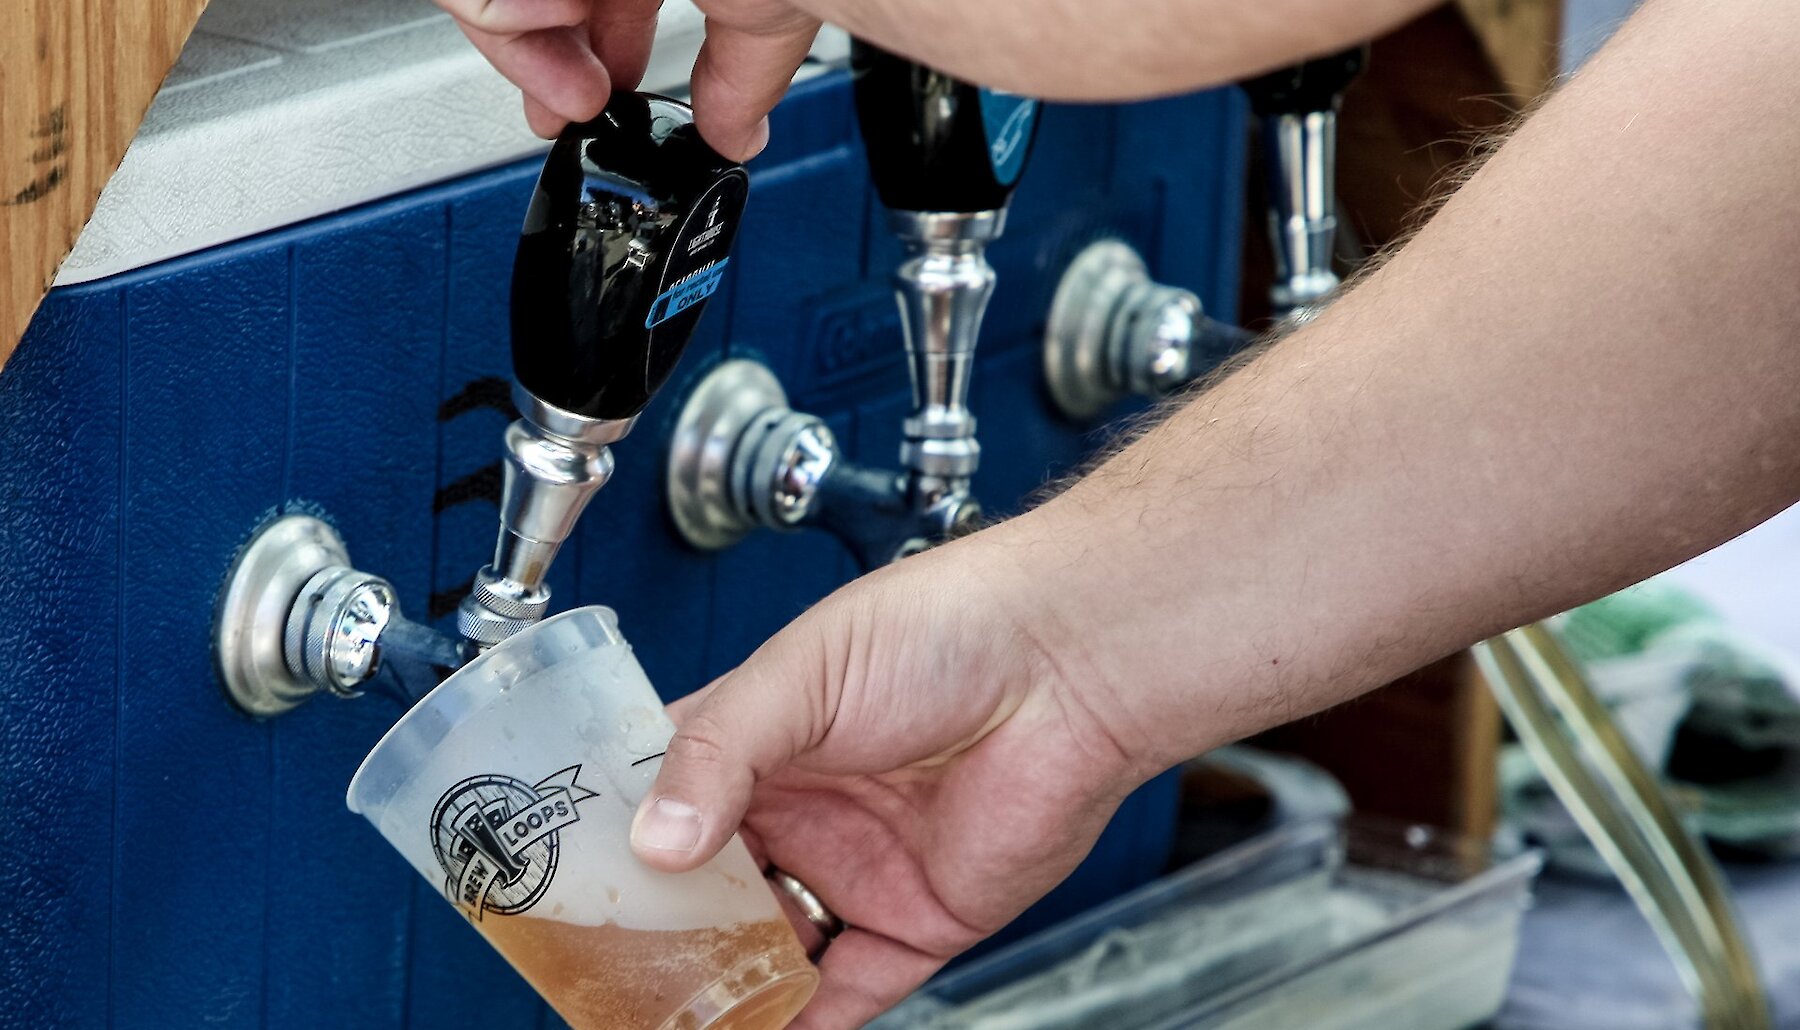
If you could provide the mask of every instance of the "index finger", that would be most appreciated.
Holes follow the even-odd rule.
[[[589,32],[594,51],[607,70],[616,89],[636,89],[644,75],[653,46],[659,13],[663,0],[599,0],[589,13]]]
[[[581,24],[588,14],[588,0],[435,0],[436,4],[470,28],[493,35],[513,35],[550,28],[568,27]]]
[[[806,57],[822,23],[797,12],[765,24],[742,25],[708,16],[704,41],[693,71],[692,92],[696,123],[702,136],[720,153],[735,160],[746,160],[762,150],[767,141],[766,117],[787,90],[797,69]]]
[[[475,46],[500,73],[514,83],[541,109],[531,120],[535,130],[561,129],[561,122],[585,121],[599,115],[610,95],[611,83],[605,68],[593,53],[583,30],[576,28],[542,29],[511,36],[490,34],[459,21],[458,25]]]

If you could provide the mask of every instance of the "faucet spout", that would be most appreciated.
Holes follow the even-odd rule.
[[[458,613],[458,631],[477,648],[497,643],[541,620],[549,606],[548,569],[587,505],[614,470],[609,445],[623,438],[679,361],[708,299],[720,284],[748,191],[746,171],[715,152],[699,137],[690,108],[668,99],[620,91],[597,119],[565,129],[546,160],[524,226],[514,264],[512,299],[514,399],[523,417],[506,430],[501,522],[492,562],[478,571]]]
[[[1340,285],[1333,264],[1338,228],[1335,186],[1337,111],[1329,109],[1299,113],[1291,112],[1270,116],[1265,132],[1270,200],[1269,219],[1276,269],[1270,299],[1277,315],[1305,319]]]
[[[506,429],[501,522],[492,562],[476,574],[471,592],[458,608],[457,631],[478,647],[490,646],[542,619],[549,605],[549,591],[544,582],[551,564],[595,493],[609,480],[615,465],[609,446],[628,434],[636,419],[595,419],[562,410],[515,385],[514,399],[524,416]]]
[[[491,562],[478,571],[456,614],[460,642],[402,618],[392,584],[352,567],[336,530],[315,518],[290,515],[260,530],[236,561],[218,606],[215,634],[219,673],[234,701],[255,716],[277,715],[322,690],[353,697],[378,672],[384,649],[443,671],[539,621],[549,609],[548,571],[588,503],[614,471],[609,445],[623,438],[677,364],[707,303],[720,285],[748,193],[747,172],[705,144],[686,105],[668,98],[618,90],[597,118],[566,128],[546,159],[525,219],[513,267],[511,316],[514,400],[523,416],[505,430],[500,526]]]
[[[1340,283],[1332,265],[1338,227],[1335,175],[1338,111],[1344,92],[1367,62],[1367,48],[1360,46],[1266,73],[1243,84],[1254,112],[1262,119],[1270,198],[1269,229],[1277,269],[1270,296],[1276,317],[1300,323],[1315,315]]]

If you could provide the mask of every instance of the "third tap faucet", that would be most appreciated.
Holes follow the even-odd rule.
[[[1176,392],[1252,341],[1250,332],[1206,316],[1197,294],[1151,280],[1146,262],[1122,239],[1103,239],[1088,246],[1069,264],[1057,289],[1047,325],[1043,352],[1045,381],[1054,404],[1071,419],[1089,420],[1128,394],[1160,399]],[[1360,47],[1263,74],[1242,86],[1260,120],[1268,182],[1268,224],[1275,265],[1270,297],[1273,314],[1284,323],[1298,323],[1314,315],[1339,285],[1333,262],[1338,226],[1335,174],[1338,108],[1344,91],[1366,61],[1366,48]]]
[[[1008,203],[1036,134],[1037,101],[985,90],[858,41],[852,51],[855,103],[874,185],[907,252],[893,276],[912,388],[912,408],[904,423],[899,471],[882,470],[851,464],[821,419],[792,410],[774,376],[753,361],[726,361],[695,389],[678,423],[669,469],[669,495],[675,522],[689,541],[704,548],[726,547],[757,526],[782,529],[815,526],[835,533],[867,568],[910,554],[974,522],[981,511],[970,486],[981,455],[968,396],[980,326],[996,278],[984,252],[1004,228]]]

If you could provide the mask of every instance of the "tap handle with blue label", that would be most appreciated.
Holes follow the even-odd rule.
[[[1364,68],[1368,59],[1368,47],[1364,45],[1294,65],[1282,67],[1242,83],[1254,112],[1263,117],[1287,114],[1298,115],[1335,110],[1345,90]]]
[[[688,105],[659,96],[620,90],[596,119],[568,127],[551,148],[532,199],[514,261],[511,308],[513,360],[518,384],[538,400],[587,419],[626,420],[640,412],[672,372],[710,296],[721,284],[749,188],[744,168],[718,154],[699,137]]]
[[[1004,209],[1020,177],[1036,134],[1038,101],[981,88],[857,40],[850,51],[855,103],[874,183],[885,206],[896,211],[969,213]]]

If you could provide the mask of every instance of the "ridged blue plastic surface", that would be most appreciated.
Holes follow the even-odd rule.
[[[12,829],[0,862],[0,1027],[528,1029],[561,1025],[495,954],[342,801],[350,772],[400,710],[392,696],[316,700],[273,722],[255,723],[232,710],[215,683],[208,640],[215,594],[237,548],[271,512],[300,508],[325,512],[344,532],[357,565],[392,579],[410,613],[445,607],[492,547],[507,356],[509,260],[535,166],[497,170],[163,265],[52,294],[0,380],[0,804]],[[654,681],[671,698],[704,684],[852,573],[842,549],[825,535],[759,535],[720,556],[688,551],[670,529],[659,488],[669,420],[694,377],[725,354],[757,355],[779,372],[797,406],[822,413],[862,461],[893,462],[907,389],[887,275],[897,255],[870,191],[841,73],[804,84],[776,112],[772,149],[753,164],[753,198],[729,277],[675,380],[616,452],[618,468],[556,570],[556,605],[611,603]],[[978,488],[990,511],[1008,511],[1100,439],[1054,417],[1040,386],[1038,343],[1055,278],[1083,241],[1107,231],[1134,241],[1162,279],[1198,290],[1213,313],[1230,317],[1236,274],[1244,117],[1236,93],[1216,92],[1131,107],[1051,107],[1004,238],[990,255],[999,272],[975,387],[984,457]],[[1175,786],[1164,776],[1131,798],[1081,870],[1006,935],[1044,925],[1151,878],[1168,854]]]

